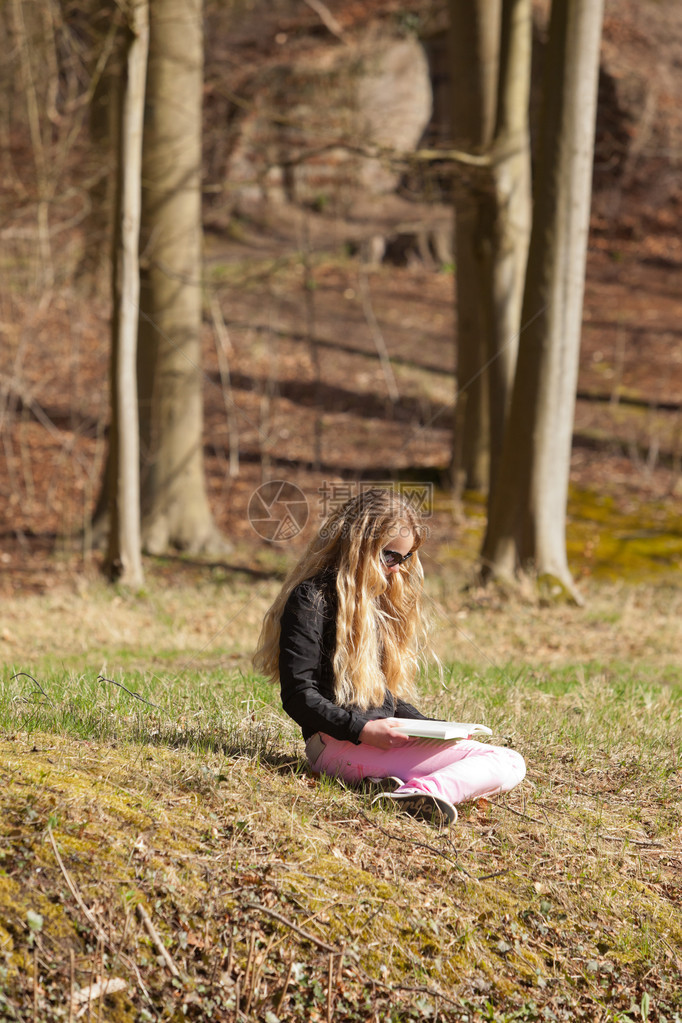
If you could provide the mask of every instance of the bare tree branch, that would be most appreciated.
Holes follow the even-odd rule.
[[[342,27],[325,4],[320,0],[303,0],[318,16],[328,30],[344,44],[349,45]]]

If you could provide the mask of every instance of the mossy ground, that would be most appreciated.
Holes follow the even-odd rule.
[[[427,709],[435,712],[464,705],[491,724],[498,740],[520,747],[530,768],[526,782],[506,798],[464,807],[457,826],[447,831],[372,807],[370,795],[306,773],[296,732],[279,714],[265,684],[238,674],[196,673],[174,689],[147,672],[125,681],[156,709],[120,689],[79,679],[86,698],[60,710],[60,694],[78,689],[78,678],[48,674],[29,700],[26,678],[4,681],[4,738],[0,744],[0,1016],[11,1020],[68,1020],[70,999],[101,977],[123,978],[127,988],[92,1004],[92,1018],[106,1020],[383,1020],[642,1019],[674,1021],[682,1011],[682,918],[679,914],[682,703],[680,687],[653,670],[646,680],[626,665],[613,672],[595,665],[516,672],[452,666],[443,682],[424,680]],[[174,978],[140,918],[137,903],[144,906],[178,973]],[[167,711],[178,699],[181,712],[173,721]],[[252,699],[245,716],[242,695],[250,689]]]

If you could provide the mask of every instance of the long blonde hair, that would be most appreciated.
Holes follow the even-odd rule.
[[[327,569],[335,569],[338,604],[336,627],[336,646],[333,662],[336,703],[343,706],[354,705],[363,709],[384,704],[386,687],[397,697],[410,699],[413,695],[415,677],[427,653],[427,628],[422,606],[423,571],[417,551],[426,538],[427,530],[407,500],[390,489],[372,488],[351,499],[328,517],[298,563],[289,574],[276,600],[266,614],[254,659],[255,668],[275,682],[279,679],[280,620],[289,595],[303,581],[318,576]],[[413,535],[412,556],[397,573],[385,574],[380,554],[398,535]]]

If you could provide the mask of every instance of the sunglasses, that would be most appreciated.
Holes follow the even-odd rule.
[[[381,557],[383,564],[387,567],[392,567],[399,566],[410,558],[412,557],[413,552],[411,551],[404,555],[389,549],[385,549],[381,551]]]

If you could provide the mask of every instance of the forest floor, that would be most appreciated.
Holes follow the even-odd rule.
[[[411,480],[431,487],[433,548],[438,560],[468,572],[472,567],[483,524],[483,504],[476,494],[457,504],[441,486],[451,453],[453,408],[465,381],[455,381],[452,271],[423,265],[367,267],[349,253],[349,241],[376,230],[376,221],[340,225],[331,217],[299,212],[269,220],[267,215],[234,222],[229,234],[207,234],[205,333],[203,355],[206,469],[209,495],[216,522],[234,546],[225,569],[267,570],[298,551],[324,513],[361,481]],[[597,576],[644,578],[679,569],[682,550],[680,502],[682,495],[682,294],[679,287],[682,246],[672,221],[661,214],[647,228],[616,239],[600,222],[592,225],[571,472],[568,535],[570,561],[578,582]],[[88,299],[66,283],[39,299],[27,292],[0,293],[0,315],[7,337],[0,356],[5,398],[0,425],[4,457],[0,464],[1,593],[39,592],[98,570],[88,525],[102,476],[108,418],[108,305],[105,297]],[[282,544],[259,537],[249,518],[249,500],[263,481],[280,479],[300,487],[309,507],[308,526]],[[219,343],[214,318],[222,313],[226,328]]]

